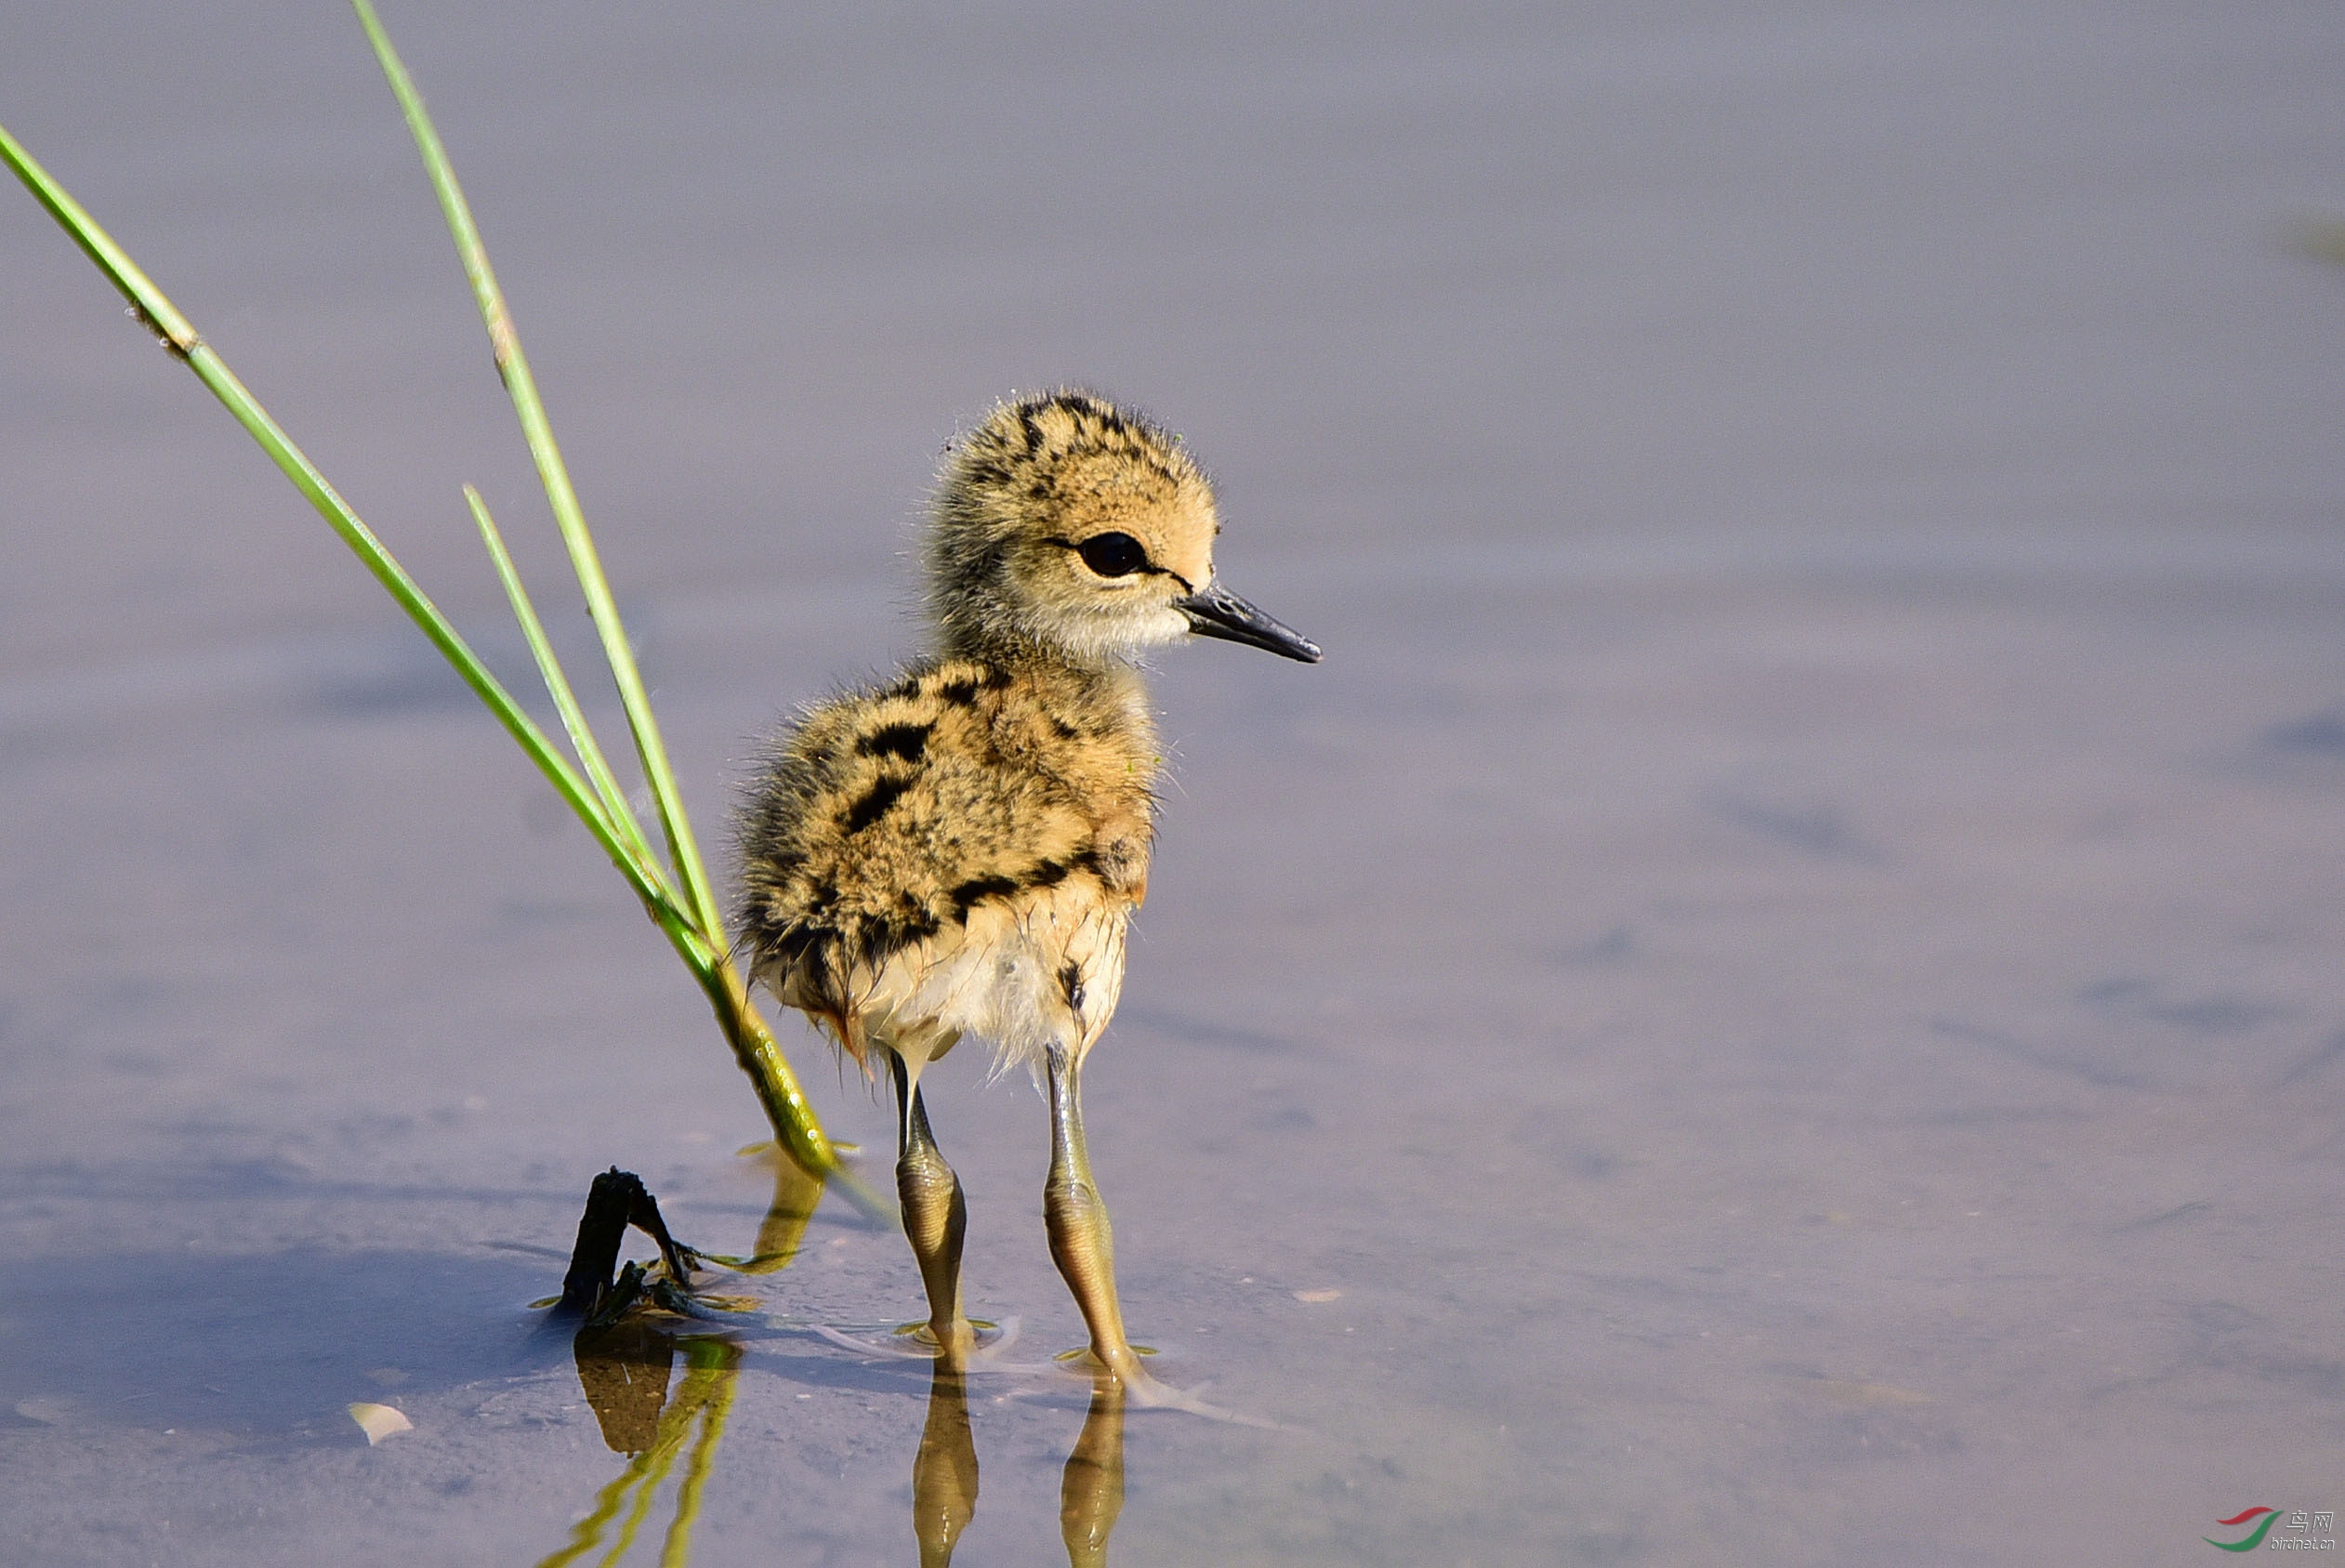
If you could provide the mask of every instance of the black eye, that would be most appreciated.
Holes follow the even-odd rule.
[[[1135,538],[1119,532],[1110,532],[1092,536],[1076,547],[1087,567],[1102,577],[1122,577],[1139,570],[1147,564],[1146,550]]]

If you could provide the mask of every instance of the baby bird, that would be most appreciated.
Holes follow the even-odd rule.
[[[976,1342],[958,1294],[965,1208],[959,1182],[933,1140],[918,1086],[922,1071],[968,1034],[1038,1068],[1049,1102],[1053,1140],[1043,1203],[1050,1252],[1085,1317],[1096,1360],[1126,1386],[1151,1387],[1126,1336],[1113,1274],[1110,1224],[1090,1173],[1081,1119],[1080,1066],[1114,1013],[1124,976],[1126,924],[1144,898],[1153,837],[1157,741],[1136,657],[1192,633],[1246,643],[1310,663],[1320,649],[1217,584],[1212,560],[1219,522],[1210,484],[1173,436],[1093,395],[1066,391],[1001,405],[951,452],[933,501],[926,560],[938,647],[883,688],[847,693],[810,712],[781,739],[741,816],[739,932],[756,981],[824,1027],[866,1073],[884,1061],[899,1101],[898,1183],[905,1229],[921,1270],[939,1357],[961,1365]]]

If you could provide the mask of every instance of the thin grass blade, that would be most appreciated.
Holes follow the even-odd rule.
[[[645,879],[631,850],[624,845],[593,790],[476,654],[446,617],[184,316],[83,207],[4,129],[0,129],[0,157],[129,302],[135,312],[218,399],[467,682],[583,823],[648,906],[674,908],[665,886]]]
[[[495,365],[509,395],[606,654],[664,829],[677,884],[711,939],[721,942],[724,927],[659,730],[603,570],[524,354],[514,320],[499,286],[466,198],[419,94],[367,0],[352,2],[418,147],[489,335]]]
[[[468,483],[463,492],[507,599],[582,766],[594,786],[615,833],[637,850],[639,869],[675,903],[676,895],[633,814],[622,787],[602,754],[500,533],[478,491]]]
[[[649,847],[639,828],[623,837],[594,785],[558,750],[420,587],[166,296],[106,232],[4,127],[0,127],[0,157],[130,304],[133,311],[222,403],[456,670],[595,838],[704,988],[721,1028],[784,1147],[810,1171],[832,1174],[838,1189],[867,1214],[885,1214],[885,1201],[845,1172],[771,1034],[758,1014],[730,957],[729,945],[613,604],[573,497],[556,512],[589,600],[663,816],[680,888],[646,874]],[[492,341],[511,342],[492,278],[484,308],[493,305]],[[543,414],[533,393],[515,402],[526,428],[544,429]],[[411,121],[435,152],[438,143],[415,101]],[[562,493],[568,488],[548,437],[532,451],[548,453]],[[389,54],[370,8],[358,0],[362,20]],[[389,55],[395,88],[405,80]]]
[[[177,356],[185,359],[201,342],[192,326],[134,262],[4,127],[0,127],[0,156],[49,214],[119,290],[143,323]]]
[[[841,1168],[782,1050],[754,1008],[729,957],[726,929],[620,616],[513,323],[467,201],[426,107],[368,0],[351,0],[417,146],[488,332],[495,364],[508,392],[612,671],[666,838],[676,888],[712,960],[697,964],[678,932],[668,927],[670,940],[692,965],[742,1070],[750,1078],[782,1143],[810,1171],[846,1175],[842,1187],[861,1207],[878,1204],[877,1198]]]

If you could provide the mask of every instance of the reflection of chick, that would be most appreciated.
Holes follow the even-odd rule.
[[[1054,1132],[1044,1208],[1052,1254],[1085,1315],[1097,1359],[1126,1382],[1143,1378],[1125,1335],[1113,1281],[1109,1223],[1089,1173],[1080,1118],[1079,1066],[1113,1013],[1122,983],[1126,920],[1145,896],[1157,757],[1144,686],[1129,661],[1142,649],[1200,632],[1315,662],[1319,649],[1214,584],[1212,547],[1219,527],[1209,484],[1171,436],[1093,396],[1063,393],[999,406],[952,455],[935,499],[927,565],[942,648],[883,689],[848,694],[810,712],[780,744],[740,821],[742,935],[756,974],[780,1001],[826,1024],[861,1064],[876,1047],[891,1072],[900,1108],[898,1183],[941,1353],[958,1363],[973,1343],[957,1295],[963,1195],[929,1133],[917,1077],[967,1032],[1039,1067],[1047,1085]]]

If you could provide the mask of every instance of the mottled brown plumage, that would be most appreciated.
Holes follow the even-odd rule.
[[[973,659],[943,659],[916,668],[888,689],[840,699],[810,714],[787,740],[744,822],[743,930],[761,977],[781,1001],[823,1020],[860,1061],[873,1041],[894,1049],[906,1031],[972,1032],[1020,1056],[1037,1055],[1057,1038],[1087,1049],[1112,1013],[1120,983],[1124,921],[1144,894],[1152,830],[1155,742],[1138,677],[1126,669],[1087,671],[1031,665],[1014,675]],[[1006,960],[1051,979],[1040,1015],[1021,1005],[1035,989],[1025,973],[998,974]],[[950,1048],[942,1040],[918,1053],[927,1060]]]
[[[958,1358],[971,1341],[957,1303],[960,1188],[929,1137],[917,1085],[922,1068],[970,1034],[1043,1069],[1053,1102],[1053,1163],[1045,1198],[1054,1253],[1084,1309],[1099,1359],[1126,1381],[1145,1382],[1121,1333],[1105,1220],[1083,1153],[1076,1074],[1121,995],[1126,923],[1146,892],[1158,747],[1135,656],[1194,631],[1315,660],[1318,650],[1213,584],[1212,545],[1219,530],[1209,483],[1173,437],[1094,396],[1061,393],[1003,404],[952,452],[934,503],[927,561],[940,650],[881,689],[849,693],[811,711],[780,741],[740,821],[740,932],[755,974],[780,1001],[824,1022],[859,1062],[883,1057],[899,1088],[904,1217],[931,1296],[931,1330],[942,1353]]]

